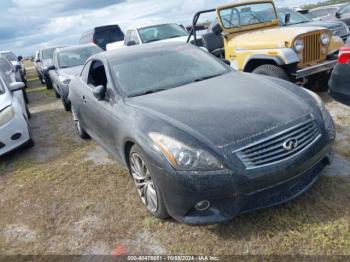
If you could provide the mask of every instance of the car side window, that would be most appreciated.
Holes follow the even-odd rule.
[[[91,61],[90,61],[86,63],[81,73],[81,77],[84,82],[87,83],[90,69],[91,63]]]
[[[135,30],[133,30],[130,32],[130,36],[129,41],[135,41],[135,42],[137,45],[140,44],[137,34]]]
[[[104,64],[101,61],[97,60],[96,60],[91,63],[91,65],[88,77],[88,85],[92,87],[92,88],[95,87],[102,85],[102,86],[107,87],[107,77]]]

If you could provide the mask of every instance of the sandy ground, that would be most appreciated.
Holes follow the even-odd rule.
[[[337,153],[334,165],[326,169],[318,183],[305,195],[288,204],[241,216],[227,223],[204,227],[192,227],[180,224],[171,219],[163,221],[151,217],[145,210],[139,200],[135,189],[125,170],[119,166],[99,147],[92,141],[83,141],[76,134],[70,113],[65,112],[59,100],[55,99],[53,92],[41,87],[38,81],[33,81],[31,85],[29,96],[31,101],[30,108],[33,116],[30,123],[36,144],[34,148],[11,154],[0,160],[0,254],[99,254],[110,255],[121,245],[128,254],[211,254],[215,255],[234,254],[350,254],[350,123],[350,108],[334,102],[325,94],[321,94],[333,116],[337,125],[338,135],[335,147]]]

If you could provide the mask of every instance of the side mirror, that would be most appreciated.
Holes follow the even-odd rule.
[[[10,92],[14,92],[22,90],[25,88],[25,84],[22,82],[14,82],[10,84],[9,88]]]
[[[106,92],[106,87],[102,85],[100,85],[98,86],[93,88],[93,94],[98,101],[100,101],[104,100]]]
[[[22,56],[18,56],[18,60],[20,63],[23,59],[23,57]]]
[[[290,13],[287,13],[285,16],[284,20],[284,24],[287,25],[290,23],[290,19],[291,17]]]
[[[137,45],[136,41],[132,40],[127,42],[127,46],[133,46]]]
[[[338,12],[337,11],[335,15],[336,17],[336,18],[340,19],[341,18],[341,14]]]
[[[34,62],[38,63],[42,61],[40,59],[36,59],[35,58]]]

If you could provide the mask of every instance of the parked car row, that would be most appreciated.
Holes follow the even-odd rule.
[[[127,168],[142,202],[147,210],[156,217],[164,219],[170,216],[183,223],[194,225],[218,223],[231,219],[239,214],[284,203],[302,195],[316,182],[323,168],[332,163],[334,153],[332,148],[336,135],[334,123],[329,113],[318,95],[295,84],[320,75],[329,75],[337,63],[339,49],[344,45],[341,35],[333,35],[334,29],[330,23],[318,28],[308,20],[304,26],[292,25],[295,14],[282,10],[278,12],[272,0],[256,1],[231,4],[195,13],[191,33],[178,24],[166,24],[130,29],[122,40],[119,26],[100,28],[84,33],[80,45],[56,48],[49,55],[50,63],[43,70],[49,78],[57,97],[61,97],[66,110],[71,109],[78,135],[84,139],[92,138],[102,147]],[[201,14],[216,13],[216,20],[209,27],[207,32],[199,37],[197,24]],[[347,49],[343,47],[339,58],[340,62],[349,58]],[[121,37],[111,44],[109,39],[116,39],[116,32]],[[42,59],[44,50],[40,50],[38,56]]]

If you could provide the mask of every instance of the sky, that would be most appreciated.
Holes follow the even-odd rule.
[[[42,46],[66,45],[77,44],[82,33],[83,32],[97,26],[112,24],[119,24],[125,32],[129,27],[168,22],[174,22],[187,25],[191,23],[192,18],[195,13],[200,10],[214,8],[219,5],[225,3],[231,3],[236,0],[0,0],[0,7],[1,12],[0,21],[0,50],[10,50],[14,52],[18,55],[33,55],[35,51]],[[311,2],[317,2],[320,0],[277,0],[279,6],[286,6],[295,7],[299,5]]]

